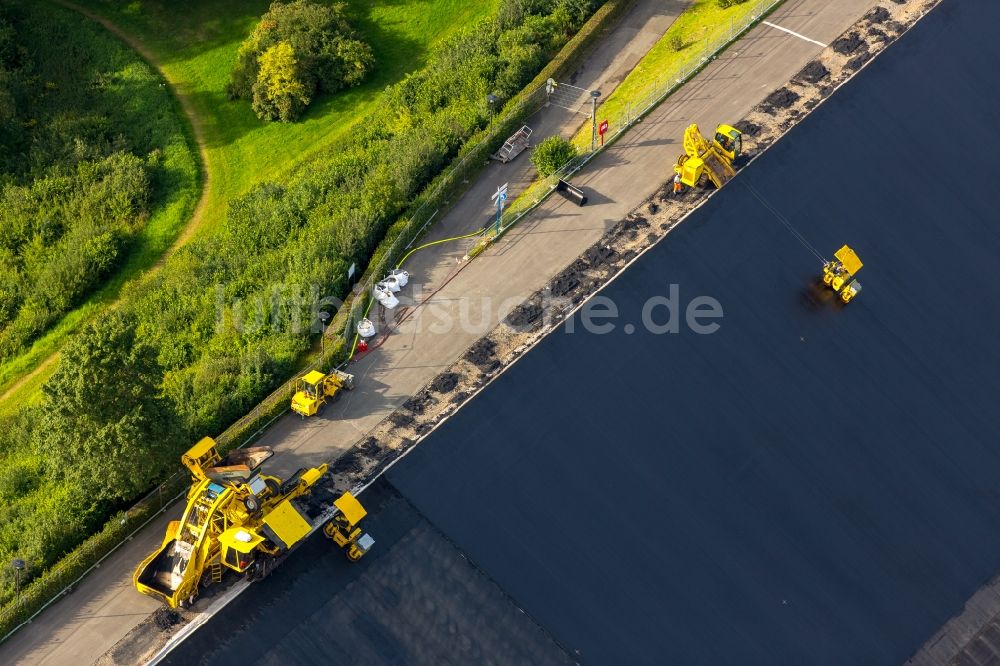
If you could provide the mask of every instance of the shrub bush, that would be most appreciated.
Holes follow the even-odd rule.
[[[577,152],[575,146],[568,140],[560,136],[550,136],[538,144],[531,155],[531,161],[542,177],[548,177],[576,156]]]
[[[141,228],[149,207],[150,177],[142,160],[127,152],[116,152],[102,159],[78,162],[71,173],[61,164],[50,168],[46,175],[23,185],[8,185],[0,190],[0,274],[8,278],[0,289],[0,361],[15,355],[29,342],[103,280],[116,266],[128,243]]]

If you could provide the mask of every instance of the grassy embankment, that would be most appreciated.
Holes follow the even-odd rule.
[[[666,82],[676,81],[684,72],[688,72],[709,46],[720,43],[737,26],[743,25],[748,16],[759,10],[761,4],[759,0],[754,0],[722,9],[715,0],[697,0],[694,4],[682,12],[661,38],[646,54],[635,67],[599,107],[599,118],[624,119],[629,112],[633,113],[648,98],[655,87],[662,89]],[[573,142],[580,151],[590,150],[591,130],[587,124],[574,135]]]
[[[170,83],[190,102],[205,140],[204,153],[210,183],[198,232],[210,232],[224,221],[228,200],[247,191],[253,184],[266,180],[278,180],[307,156],[332,145],[350,133],[354,123],[371,111],[382,89],[421,66],[431,45],[492,11],[496,0],[471,3],[461,0],[349,0],[350,22],[374,50],[377,68],[363,85],[313,102],[302,119],[294,124],[264,123],[255,117],[248,102],[227,100],[224,90],[240,44],[271,0],[148,0],[142,3],[113,0],[80,0],[76,4],[109,20],[144,46]],[[55,371],[54,355],[67,336],[117,298],[124,283],[148,270],[173,242],[193,209],[193,201],[169,224],[149,224],[148,241],[137,247],[130,261],[106,287],[64,318],[24,354],[0,365],[0,416],[37,401],[41,385]],[[102,43],[121,45],[102,34]],[[87,32],[102,32],[91,24]]]
[[[664,34],[617,87],[607,96],[598,108],[598,119],[609,119],[611,127],[621,127],[629,114],[634,115],[644,102],[650,101],[654,87],[662,90],[666,83],[678,79],[683,72],[690,71],[710,45],[720,42],[736,26],[742,25],[748,17],[761,7],[760,0],[754,0],[722,9],[715,0],[697,0],[682,12]],[[547,192],[550,186],[549,179],[540,178],[510,204],[513,211],[529,207]],[[589,121],[584,123],[571,139],[580,154],[590,151],[591,126]]]

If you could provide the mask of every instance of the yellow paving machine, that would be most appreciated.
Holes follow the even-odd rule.
[[[841,300],[845,303],[850,302],[862,289],[861,285],[854,277],[863,265],[856,253],[849,246],[845,245],[834,254],[834,260],[824,262],[823,273],[823,283],[828,286],[836,293],[840,295]]]
[[[732,126],[721,124],[716,128],[714,139],[710,142],[702,135],[697,124],[692,124],[685,130],[683,142],[685,152],[677,160],[674,166],[675,173],[679,174],[681,183],[689,187],[694,187],[708,180],[719,189],[736,174],[732,164],[740,156],[742,149],[742,133]]]
[[[330,517],[333,508],[310,496],[327,471],[327,465],[300,470],[286,481],[260,472],[260,465],[274,454],[268,446],[236,449],[222,459],[213,439],[205,437],[182,456],[182,462],[192,473],[192,485],[187,496],[187,506],[180,521],[170,521],[161,546],[142,561],[133,574],[133,583],[139,591],[164,602],[173,609],[193,603],[202,587],[221,582],[227,570],[254,580],[265,577],[289,550]],[[356,548],[351,559],[358,559],[371,547],[373,539],[359,532],[349,543]],[[338,500],[350,508],[354,526],[366,514],[353,496],[346,494]]]
[[[296,380],[296,389],[291,402],[291,409],[302,416],[307,417],[320,413],[327,402],[335,400],[341,390],[351,390],[354,386],[354,376],[335,369],[327,375],[314,370]]]

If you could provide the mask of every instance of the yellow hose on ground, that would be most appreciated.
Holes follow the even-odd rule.
[[[396,267],[397,269],[401,268],[406,259],[415,252],[422,249],[435,245],[451,241],[463,239],[478,235],[484,232],[489,226],[480,229],[474,232],[467,234],[439,240],[427,243],[412,249],[404,255]]]
[[[401,268],[405,261],[415,252],[435,245],[447,242],[469,238],[481,234],[490,226],[488,225],[476,231],[468,234],[433,241],[419,246],[412,249],[405,254],[396,266],[397,269]],[[346,362],[349,362],[353,357],[357,348],[358,339],[361,335],[356,332],[352,342],[352,347]],[[375,299],[368,294],[369,302],[362,316],[364,319],[368,315]]]

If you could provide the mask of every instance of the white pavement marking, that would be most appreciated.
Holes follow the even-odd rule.
[[[829,45],[807,37],[803,35],[766,20],[761,22],[768,26],[790,34],[801,39],[818,45],[825,48]]]

